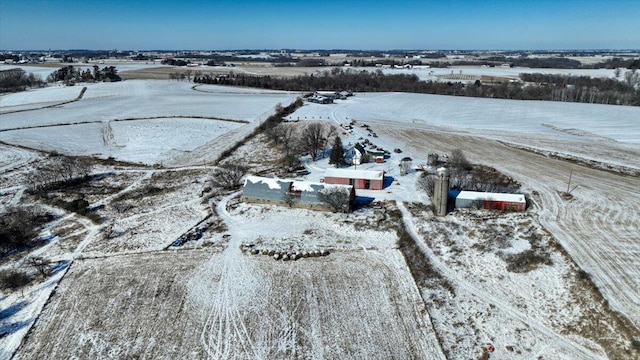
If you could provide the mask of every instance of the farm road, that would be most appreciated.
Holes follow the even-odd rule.
[[[495,140],[426,130],[411,130],[402,125],[390,122],[376,122],[375,127],[377,131],[406,144],[412,152],[422,154],[434,152],[449,152],[453,149],[460,148],[472,162],[492,166],[522,183],[525,191],[539,193],[533,199],[539,208],[540,221],[552,234],[582,269],[588,272],[614,310],[621,311],[636,327],[640,327],[640,288],[637,283],[640,278],[640,193],[640,178],[623,176],[574,164],[506,146]],[[558,193],[567,189],[567,182],[570,170],[573,174],[571,183],[579,186],[572,192],[574,198],[566,201]],[[598,144],[594,143],[592,152],[598,152]]]
[[[576,359],[594,359],[601,358],[591,350],[575,342],[569,340],[566,335],[557,333],[546,325],[536,320],[519,310],[511,304],[497,297],[487,290],[482,287],[468,281],[463,277],[459,275],[445,264],[439,261],[433,252],[421,237],[413,222],[412,216],[406,207],[400,202],[398,202],[398,208],[402,213],[405,226],[423,253],[428,257],[431,264],[442,274],[447,278],[454,281],[460,290],[470,293],[497,307],[506,313],[511,317],[518,320],[527,325],[545,337],[545,341],[539,343],[533,351],[535,353],[542,353],[549,344],[553,344],[554,351],[559,351],[564,354],[571,354],[571,358]]]

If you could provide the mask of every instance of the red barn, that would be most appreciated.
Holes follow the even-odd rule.
[[[361,189],[382,190],[384,181],[384,171],[380,170],[358,170],[334,168],[330,168],[326,170],[324,180],[325,183],[334,184],[351,185],[356,189]]]
[[[526,205],[526,200],[524,194],[514,194],[494,193],[467,191],[460,191],[455,198],[455,208],[470,208],[485,209],[507,211],[516,211],[520,212],[525,211]]]

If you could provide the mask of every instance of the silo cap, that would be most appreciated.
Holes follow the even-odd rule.
[[[449,176],[449,171],[448,169],[444,167],[441,167],[437,169],[437,174],[440,176]]]

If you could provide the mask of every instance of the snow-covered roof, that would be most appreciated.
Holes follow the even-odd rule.
[[[521,194],[491,193],[487,192],[461,191],[457,196],[458,199],[473,200],[488,200],[509,202],[522,203],[526,203],[525,196]]]
[[[305,181],[296,181],[292,181],[291,190],[298,191],[316,192],[325,189],[344,188],[350,191],[353,186],[349,185],[333,184]]]
[[[379,180],[383,180],[384,171],[380,170],[358,170],[348,169],[332,168],[328,168],[325,173],[325,177],[332,177],[345,178],[356,179]]]
[[[247,176],[244,185],[246,186],[247,182],[250,182],[254,184],[266,184],[269,188],[270,189],[281,189],[281,186],[283,181],[281,179],[275,178],[270,178],[255,176]]]
[[[256,176],[247,176],[245,180],[245,187],[247,187],[247,183],[266,185],[271,190],[289,190],[289,188],[294,191],[311,192],[316,192],[323,189],[334,188],[346,188],[351,190],[352,186],[351,185],[329,184],[319,182],[315,182],[299,180],[271,178]]]

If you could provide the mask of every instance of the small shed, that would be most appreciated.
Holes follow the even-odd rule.
[[[384,171],[380,170],[356,170],[350,169],[330,168],[325,171],[324,183],[333,184],[351,185],[356,189],[361,189],[382,190],[384,182]]]
[[[374,160],[374,162],[379,163],[383,163],[385,158],[385,154],[384,150],[367,150],[367,152]]]
[[[515,194],[495,193],[468,191],[461,191],[457,194],[453,193],[456,208],[466,208],[485,209],[507,211],[514,211],[521,212],[525,210],[526,206],[525,194]],[[450,197],[452,194],[450,191]]]

